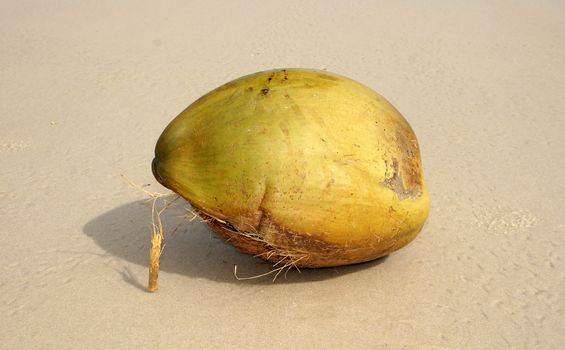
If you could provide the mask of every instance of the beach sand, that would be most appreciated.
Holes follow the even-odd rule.
[[[565,3],[558,1],[389,1],[385,2],[291,1],[170,1],[161,3],[100,1],[5,1],[0,4],[0,343],[1,349],[182,349],[319,349],[561,349],[565,343],[565,23]],[[242,277],[268,272],[271,265],[238,252],[211,234],[202,222],[182,219],[182,206],[165,215],[165,230],[179,229],[167,238],[161,263],[160,288],[155,294],[146,292],[151,203],[143,192],[129,186],[122,175],[149,191],[166,192],[153,178],[150,168],[155,142],[168,122],[199,96],[224,83],[247,73],[278,67],[307,67],[327,70],[353,78],[383,94],[409,120],[419,139],[432,207],[426,226],[414,242],[385,259],[362,265],[319,270],[291,271],[273,284],[269,278],[241,282],[234,278],[234,264]]]

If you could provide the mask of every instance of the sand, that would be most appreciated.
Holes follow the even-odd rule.
[[[565,3],[558,1],[398,1],[376,2],[174,1],[159,3],[129,1],[5,1],[0,4],[0,337],[1,349],[151,348],[338,349],[561,349],[565,341],[565,140]],[[419,139],[433,208],[422,234],[407,247],[377,262],[356,266],[289,273],[274,284],[268,279],[238,282],[233,275],[234,264],[243,277],[269,271],[269,264],[239,253],[212,235],[202,223],[183,221],[174,236],[168,236],[161,263],[160,288],[156,294],[146,293],[150,203],[122,179],[122,174],[151,191],[165,191],[153,178],[150,168],[156,138],[171,119],[200,95],[237,76],[275,67],[308,67],[325,69],[354,78],[385,95],[410,121]],[[164,219],[169,230],[179,223],[182,207]]]

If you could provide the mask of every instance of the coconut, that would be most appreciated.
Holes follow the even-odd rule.
[[[423,177],[419,147],[415,134],[406,120],[385,98],[363,85],[345,77],[323,71],[304,69],[277,69],[244,76],[215,89],[190,105],[167,126],[157,142],[152,168],[157,181],[187,200],[216,233],[240,250],[275,263],[309,268],[334,266],[365,262],[388,254],[408,244],[420,232],[428,215],[429,199]]]

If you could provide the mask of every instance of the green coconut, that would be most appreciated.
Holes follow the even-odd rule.
[[[408,244],[421,230],[429,212],[429,199],[423,177],[419,147],[413,131],[407,121],[385,98],[363,85],[345,77],[323,71],[304,69],[278,69],[244,76],[219,87],[194,102],[168,125],[157,142],[152,169],[157,180],[187,200],[207,222],[211,229],[240,250],[275,263],[283,263],[299,267],[325,267],[365,262],[388,254]]]

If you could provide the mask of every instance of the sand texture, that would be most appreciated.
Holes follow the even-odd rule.
[[[562,1],[247,1],[32,1],[0,1],[0,349],[317,349],[562,349],[565,341],[565,5]],[[225,82],[245,74],[276,67],[306,67],[324,69],[353,78],[383,94],[409,120],[419,140],[432,207],[427,224],[416,241],[385,259],[363,265],[317,270],[292,271],[273,284],[269,278],[241,282],[234,278],[234,264],[242,277],[268,272],[270,264],[240,253],[213,235],[203,223],[182,219],[182,206],[168,212],[164,219],[165,231],[180,226],[174,235],[165,237],[158,293],[146,293],[151,205],[143,193],[130,187],[121,174],[150,191],[166,191],[153,178],[150,167],[155,141],[169,121],[196,98]]]

